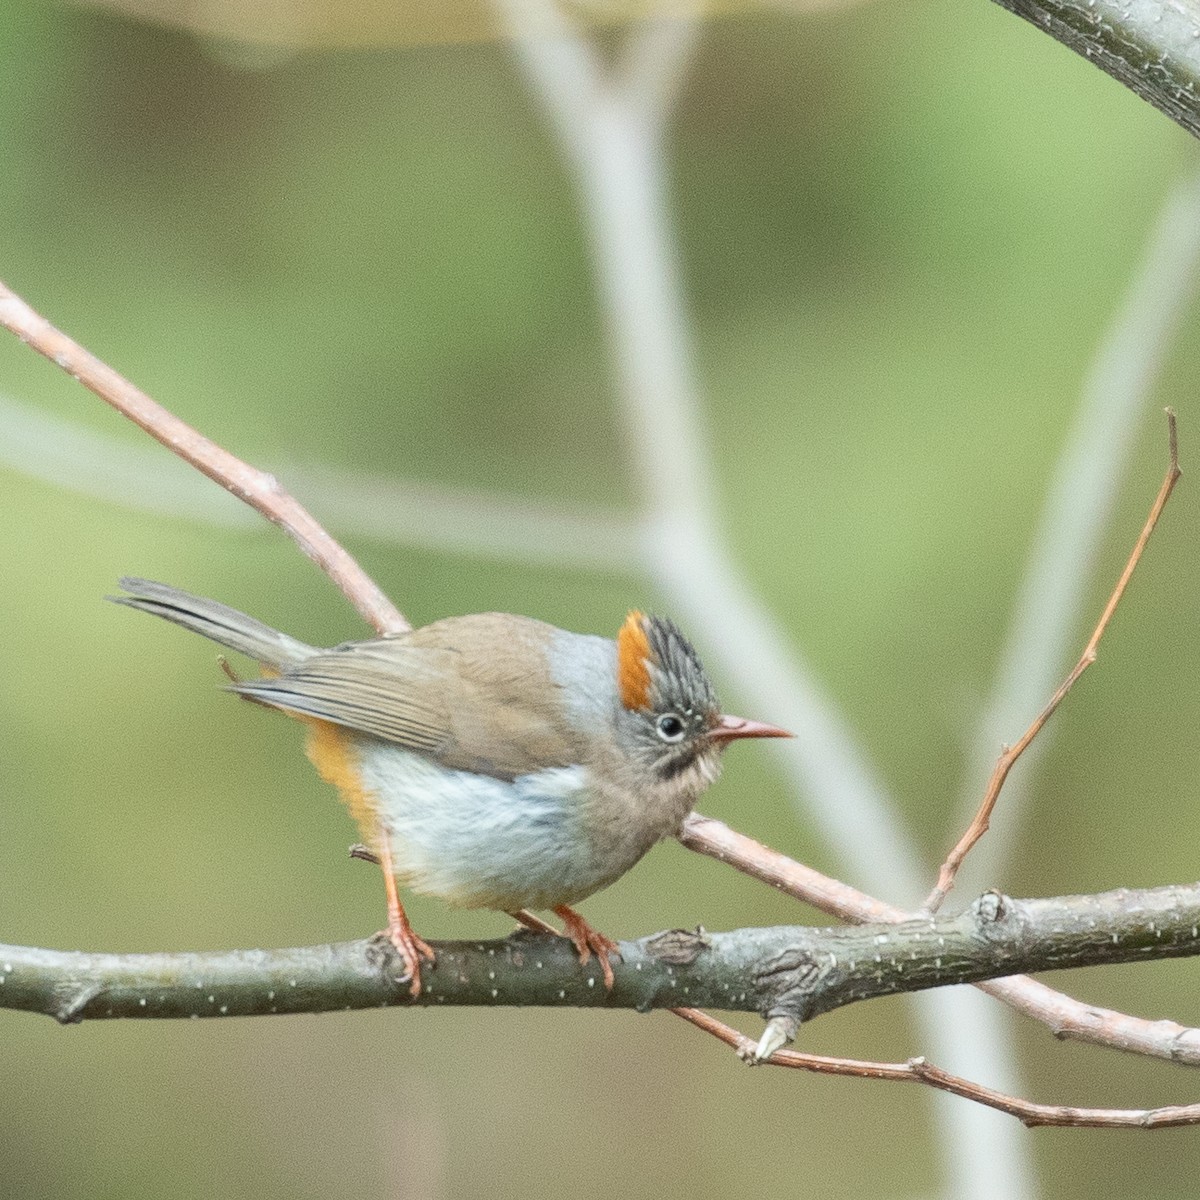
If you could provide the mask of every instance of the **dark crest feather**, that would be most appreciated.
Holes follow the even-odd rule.
[[[644,628],[651,653],[652,700],[655,712],[677,709],[716,713],[719,708],[714,690],[696,650],[675,623],[668,618],[652,615],[644,618]]]

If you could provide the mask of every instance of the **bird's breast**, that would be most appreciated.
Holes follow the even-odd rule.
[[[388,831],[397,878],[403,885],[465,907],[485,907],[508,911],[520,908],[549,908],[578,901],[608,885],[630,868],[661,837],[661,831],[606,819],[606,801],[588,766],[576,765],[533,771],[510,780],[446,767],[422,755],[372,738],[358,742],[361,784],[374,814]]]

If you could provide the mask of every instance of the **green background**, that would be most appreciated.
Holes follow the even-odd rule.
[[[805,16],[742,14],[711,23],[683,89],[668,148],[669,179],[724,519],[738,558],[851,721],[931,860],[953,840],[966,740],[993,669],[1046,485],[1090,364],[1170,184],[1196,165],[1189,138],[1098,71],[986,1],[937,0]],[[190,36],[105,15],[10,0],[0,13],[0,279],[181,416],[250,461],[287,475],[289,463],[632,511],[636,499],[574,185],[505,44],[297,53],[248,69]],[[0,1194],[17,1198],[727,1195],[920,1196],[939,1187],[930,1095],[919,1088],[741,1069],[727,1050],[664,1015],[464,1010],[76,1027],[0,1010]],[[363,627],[330,585],[271,527],[223,528],[157,512],[131,483],[127,504],[103,502],[11,471],[0,473],[0,941],[131,951],[297,944],[365,935],[383,918],[377,874],[346,859],[350,821],[299,753],[296,726],[223,697],[210,647],[101,601],[121,573],[145,574],[224,599],[315,643],[359,636]],[[1014,894],[1052,894],[1195,878],[1200,496],[1187,469],[1200,458],[1196,316],[1189,313],[1146,412],[1077,636],[1081,645],[1133,540],[1165,464],[1164,403],[1179,409],[1185,480],[1094,668],[1055,720],[1008,874],[990,882]],[[614,633],[627,607],[662,603],[640,580],[410,550],[336,530],[413,621],[487,608],[525,612],[580,630]],[[763,887],[668,844],[584,911],[612,935],[819,919]],[[1196,1132],[1042,1132],[1029,1136],[1047,1196],[1194,1196]],[[1038,1100],[1138,1107],[1197,1099],[1200,1084],[1180,1069],[1054,1041],[1042,1026],[1015,1026],[1024,1090]],[[761,749],[740,749],[704,810],[834,874],[844,869],[804,823]],[[1195,964],[1183,960],[1053,979],[1096,1004],[1200,1025]],[[25,347],[0,339],[0,392],[132,445],[142,436]],[[893,1059],[923,1052],[903,1000],[854,1007],[803,1031],[804,1049]],[[413,922],[428,937],[503,934],[506,920],[413,900]]]

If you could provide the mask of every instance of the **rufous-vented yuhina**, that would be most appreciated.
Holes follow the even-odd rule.
[[[446,618],[409,632],[319,650],[218,602],[145,580],[125,577],[116,602],[165,618],[259,662],[263,677],[231,683],[230,691],[298,718],[308,726],[307,753],[322,777],[337,788],[384,873],[388,897],[388,935],[402,959],[412,995],[420,993],[420,959],[434,960],[433,950],[413,932],[398,898],[397,884],[460,906],[501,910],[553,909],[585,964],[595,952],[609,988],[616,942],[598,932],[570,907],[620,878],[661,839],[674,833],[719,772],[723,748],[735,739],[790,736],[776,727],[723,714],[697,652],[671,620],[631,611],[614,639],[572,633],[524,616],[489,613]]]

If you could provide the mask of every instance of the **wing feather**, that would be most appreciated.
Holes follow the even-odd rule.
[[[294,714],[321,719],[398,745],[425,755],[444,766],[510,779],[545,767],[565,767],[581,761],[584,750],[578,731],[569,724],[549,673],[529,669],[530,657],[506,655],[494,639],[489,647],[468,644],[478,618],[456,618],[451,629],[428,626],[412,635],[347,644],[315,654],[275,676],[237,683],[231,691]],[[449,647],[447,633],[454,633],[457,646]]]
[[[442,653],[390,646],[388,655],[373,653],[372,643],[362,643],[315,655],[276,677],[244,682],[230,689],[271,706],[317,718],[379,737],[417,751],[434,754],[450,735],[450,724]]]

